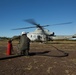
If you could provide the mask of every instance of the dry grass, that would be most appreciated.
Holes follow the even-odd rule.
[[[7,75],[5,74],[10,75],[40,75],[38,74],[43,75],[76,75],[76,41],[51,41],[46,44],[42,43],[37,43],[35,42],[30,44],[30,53],[44,54],[51,55],[49,56],[43,56],[39,55],[38,57],[38,55],[26,56],[20,57],[9,59],[4,60],[0,60],[0,74],[3,75]],[[1,40],[0,42],[0,59],[2,56],[3,58],[5,54],[3,54],[5,51],[5,47],[7,43],[7,41],[2,42]],[[60,55],[64,54],[58,51],[59,50],[64,51],[70,54],[68,55],[70,56],[64,57],[53,57],[56,55]],[[12,42],[14,46],[17,45],[18,41],[14,41]],[[15,46],[14,49],[15,50],[16,50]]]

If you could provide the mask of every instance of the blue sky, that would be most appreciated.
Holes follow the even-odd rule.
[[[36,22],[42,25],[50,24],[49,25],[60,23],[67,22],[74,22],[71,24],[66,25],[52,26],[47,27],[45,28],[52,32],[55,32],[56,35],[71,35],[76,34],[76,0],[0,0],[0,36],[4,36],[11,37],[15,35],[20,35],[20,34],[22,31],[31,32],[35,30],[35,27],[34,29],[20,30],[16,30],[14,31],[10,29],[24,27],[33,26],[33,25],[23,21],[23,20],[30,19],[31,19],[31,18],[36,20]]]

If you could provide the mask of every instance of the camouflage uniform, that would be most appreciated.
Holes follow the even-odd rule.
[[[20,54],[23,55],[28,55],[29,53],[30,41],[26,34],[23,34],[20,38],[20,42],[19,46]]]

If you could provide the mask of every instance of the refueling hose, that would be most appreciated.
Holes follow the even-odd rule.
[[[58,51],[64,54],[62,55],[55,55],[45,54],[50,52],[50,51],[38,52],[33,52],[29,53],[29,56],[41,56],[54,57],[65,57],[69,55],[70,54],[65,52],[61,50],[60,50],[56,47],[52,45],[51,46],[53,47]],[[11,59],[12,58],[21,57],[23,55],[11,55],[7,57],[0,58],[0,60]]]

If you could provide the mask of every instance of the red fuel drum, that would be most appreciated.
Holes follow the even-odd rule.
[[[11,41],[8,41],[7,48],[7,55],[11,55],[12,53],[12,45]]]

